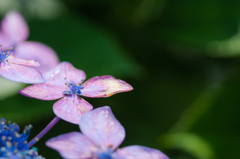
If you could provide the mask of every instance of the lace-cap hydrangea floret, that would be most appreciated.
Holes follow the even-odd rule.
[[[53,110],[56,115],[60,118],[75,124],[79,124],[79,121],[82,115],[89,111],[93,109],[92,105],[86,101],[80,96],[93,97],[108,97],[114,94],[121,92],[125,92],[133,90],[132,86],[127,83],[126,82],[108,75],[102,76],[97,76],[90,79],[83,83],[86,78],[86,75],[84,71],[74,68],[71,63],[66,62],[62,62],[53,69],[43,74],[44,78],[46,79],[46,83],[32,85],[23,89],[18,92],[21,94],[29,97],[36,98],[42,100],[53,100],[57,99],[62,98],[53,105]]]
[[[41,83],[45,82],[45,80],[40,72],[32,68],[31,68],[27,66],[35,67],[39,66],[39,63],[35,61],[32,60],[30,61],[17,58],[12,55],[11,56],[12,50],[14,48],[6,49],[5,53],[2,49],[2,45],[0,45],[1,48],[0,53],[0,76],[1,76],[9,80],[17,82],[33,84],[36,83]]]
[[[27,24],[22,15],[15,11],[11,11],[6,14],[1,23],[0,38],[0,44],[3,44],[3,48],[4,52],[7,47],[14,46],[14,56],[22,59],[29,60],[35,60],[37,61],[42,65],[36,68],[36,69],[40,71],[42,73],[47,71],[55,67],[59,62],[57,55],[53,49],[46,45],[38,42],[30,41],[26,41],[29,35],[29,29]]]
[[[82,133],[78,132],[71,132],[66,134],[60,135],[47,141],[46,144],[49,147],[54,149],[58,151],[63,158],[102,159],[169,159],[165,154],[158,150],[142,146],[136,145],[129,146],[117,149],[117,147],[121,144],[125,137],[125,129],[115,117],[111,110],[108,106],[104,106],[93,110],[83,115],[80,121],[79,127],[80,127]]]
[[[3,118],[1,118],[0,125],[0,158],[9,159],[43,159],[43,157],[38,155],[37,150],[36,148],[29,149],[27,145],[27,139],[30,133],[30,129],[33,127],[30,125],[25,127],[23,133],[19,133],[20,129],[18,125],[14,123],[10,124],[10,122],[7,123],[5,119]]]

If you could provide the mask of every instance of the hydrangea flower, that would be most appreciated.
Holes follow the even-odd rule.
[[[41,83],[45,82],[45,80],[40,72],[32,68],[25,66],[39,66],[39,63],[32,60],[32,61],[25,60],[17,58],[11,55],[12,51],[12,47],[9,52],[8,50],[5,52],[2,51],[2,46],[0,45],[1,48],[0,53],[0,76],[1,76],[9,80],[16,81],[14,82],[29,83]]]
[[[71,123],[78,124],[80,119],[82,115],[89,111],[93,109],[92,105],[86,101],[80,96],[93,97],[108,97],[116,93],[129,91],[133,89],[130,85],[123,81],[115,78],[111,76],[97,76],[90,79],[83,83],[86,77],[84,71],[76,69],[70,63],[66,62],[62,62],[53,69],[43,74],[44,78],[46,79],[46,83],[32,85],[23,89],[18,92],[21,94],[29,97],[36,98],[42,100],[53,100],[57,99],[62,98],[53,105],[53,110],[56,115],[61,118]]]
[[[0,38],[0,44],[3,44],[3,50],[10,47],[10,46],[14,46],[14,56],[15,56],[22,59],[30,60],[34,60],[38,61],[41,65],[37,69],[43,73],[51,69],[56,66],[59,62],[59,60],[55,52],[49,47],[44,44],[37,42],[30,41],[26,42],[25,40],[28,38],[29,34],[29,30],[27,25],[23,17],[17,12],[16,11],[12,11],[7,14],[3,19],[1,23]]]
[[[125,129],[115,117],[111,110],[108,106],[104,106],[93,110],[83,115],[80,121],[79,127],[82,133],[78,132],[71,132],[66,134],[60,135],[49,140],[46,143],[47,146],[54,149],[58,151],[63,158],[96,159],[169,159],[166,155],[159,150],[137,145],[129,146],[117,149],[117,147],[121,144],[125,137]]]
[[[18,125],[14,123],[12,124],[7,124],[5,119],[3,118],[1,118],[0,125],[0,158],[9,159],[43,159],[43,157],[38,155],[37,150],[36,148],[29,149],[27,145],[27,139],[29,135],[31,127],[33,127],[30,125],[25,127],[23,133],[19,133],[20,128],[19,127]]]

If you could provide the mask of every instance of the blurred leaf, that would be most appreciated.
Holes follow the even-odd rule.
[[[102,29],[95,24],[88,22],[81,17],[64,17],[66,18],[59,19],[52,21],[45,22],[41,21],[32,21],[30,24],[31,31],[31,35],[30,39],[40,41],[45,43],[54,48],[62,61],[68,61],[72,63],[76,68],[83,69],[86,73],[89,78],[93,76],[100,75],[104,75],[109,74],[118,77],[135,77],[139,76],[141,72],[141,68],[130,56],[122,47],[114,36],[107,32]]]
[[[29,18],[35,17],[43,19],[51,19],[55,18],[60,15],[61,12],[65,9],[61,1],[57,0],[1,0],[0,3],[0,14],[5,14],[10,11],[12,10],[16,10],[20,12]]]
[[[226,57],[239,56],[240,54],[240,27],[237,33],[231,37],[225,40],[221,41],[216,41],[209,43],[208,47],[208,51],[210,55],[217,57]]]
[[[176,124],[173,128],[173,131],[185,131],[189,130],[192,126],[199,118],[203,113],[207,111],[207,109],[211,106],[211,102],[213,99],[216,92],[217,91],[205,91],[207,92],[203,92],[199,97],[198,96],[195,100],[185,111],[181,116],[177,123]]]
[[[198,132],[193,132],[196,134],[193,134],[190,132],[195,125],[204,115],[212,107],[216,97],[222,88],[222,85],[231,72],[230,69],[225,66],[224,68],[220,65],[214,65],[216,66],[208,67],[209,71],[208,80],[208,86],[202,91],[182,114],[174,126],[170,130],[170,132],[165,135],[160,137],[159,140],[160,145],[165,145],[166,150],[172,155],[177,153],[179,155],[169,157],[176,157],[180,159],[183,158],[196,158],[200,159],[207,158],[213,158],[213,151],[208,144],[213,144],[209,141],[207,143],[198,137]]]
[[[176,149],[180,149],[189,153],[190,153],[200,159],[211,159],[215,158],[214,155],[214,153],[209,143],[199,136],[197,134],[184,132],[179,132],[177,133],[171,133],[164,135],[159,138],[159,141],[167,148]]]
[[[168,45],[173,47],[176,44],[185,46],[186,48],[192,47],[200,49],[206,48],[209,42],[221,40],[228,38],[237,32],[240,14],[238,13],[240,3],[237,1],[233,1],[230,4],[229,1],[221,0],[223,1],[215,0],[208,0],[194,1],[190,0],[178,1],[168,0],[162,13],[160,19],[150,26],[152,28],[156,28],[151,30],[153,34],[158,36],[160,40],[161,38],[168,42]]]
[[[34,121],[37,121],[41,119],[49,117],[54,115],[52,108],[54,101],[43,101],[31,98],[26,97],[19,94],[15,95],[17,96],[10,97],[2,101],[1,102],[1,106],[0,117],[2,117],[6,119],[6,120],[10,120],[18,123],[19,124],[28,124]]]
[[[114,10],[112,14],[110,14],[112,20],[116,19],[120,21],[117,23],[127,23],[127,24],[135,27],[137,26],[141,26],[154,20],[158,19],[165,5],[166,1],[167,0],[139,0],[131,1],[127,0],[124,0],[120,1],[115,1],[111,2],[113,3]]]
[[[240,113],[240,106],[239,108],[240,102],[239,98],[240,90],[240,71],[236,71],[233,75],[224,82],[222,86],[218,92],[215,96],[211,103],[211,107],[203,114],[193,126],[190,131],[198,134],[205,138],[214,148],[214,152],[216,153],[216,158],[220,159],[233,158],[239,158],[239,154],[236,154],[236,147],[240,147],[240,138],[239,134],[240,130],[239,126],[240,124],[239,111]]]
[[[18,93],[18,90],[22,89],[23,87],[24,89],[25,84],[21,83],[14,82],[3,78],[1,76],[0,78],[0,100],[2,100],[6,98],[7,97],[12,96]]]

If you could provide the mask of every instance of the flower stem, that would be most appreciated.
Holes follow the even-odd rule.
[[[57,115],[42,131],[34,138],[26,145],[30,148],[32,146],[40,139],[55,125],[60,119]]]

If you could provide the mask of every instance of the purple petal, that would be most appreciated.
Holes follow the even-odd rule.
[[[14,11],[12,11],[7,14],[2,21],[1,25],[2,33],[3,33],[10,38],[13,43],[20,42],[20,41],[24,41],[28,38],[29,32],[28,27],[24,19],[18,12]]]
[[[83,115],[80,121],[80,128],[83,134],[86,136],[93,142],[98,146],[99,146],[104,150],[108,150],[106,149],[110,148],[113,150],[115,149],[121,144],[125,137],[125,132],[124,128],[120,123],[115,117],[111,110],[108,106],[104,106],[93,110]]]
[[[36,67],[40,66],[39,62],[37,62],[33,60],[26,60],[15,57],[11,55],[8,57],[7,58],[7,59],[9,62],[10,63],[21,65],[26,66],[32,66]]]
[[[52,138],[46,142],[46,145],[51,148],[57,150],[63,158],[76,158],[81,159],[79,158],[90,159],[92,156],[92,152],[96,150],[97,148],[89,139],[79,132],[72,132],[65,134]]]
[[[75,124],[79,124],[80,119],[82,116],[84,114],[92,110],[93,109],[92,105],[80,97],[75,94],[71,95],[67,95],[65,96],[54,104],[53,106],[53,110],[56,115],[62,119],[72,123]]]
[[[8,48],[12,47],[13,44],[10,38],[9,38],[2,33],[0,31],[0,45],[2,45],[3,52],[4,50],[5,52],[6,48]]]
[[[59,60],[55,51],[48,46],[44,44],[36,42],[22,42],[18,44],[14,52],[14,55],[17,57],[28,60],[34,60],[39,62],[40,63],[40,67],[37,68],[39,71],[43,73],[52,69],[59,63]]]
[[[1,62],[0,65],[0,76],[1,76],[9,80],[17,82],[33,84],[37,83],[41,83],[45,82],[45,80],[40,72],[36,70],[35,69],[20,65],[13,64],[6,62]]]
[[[142,146],[134,145],[133,146],[129,146],[122,148],[118,149],[115,154],[114,153],[116,159],[169,159],[165,154],[160,151],[159,150],[146,147]]]
[[[81,70],[79,70],[75,68],[68,62],[62,62],[55,67],[49,71],[43,74],[44,78],[47,80],[46,84],[62,87],[66,88],[65,87],[66,80],[64,78],[66,77],[68,81],[73,81],[77,84],[81,83],[81,80],[85,80],[86,76],[85,72]]]
[[[84,83],[84,87],[81,91],[84,96],[89,97],[108,97],[114,94],[121,92],[131,91],[133,89],[132,86],[127,83],[126,82],[108,75],[104,75],[106,76],[97,76],[92,78],[88,80]]]
[[[53,86],[45,84],[36,84],[27,87],[19,91],[19,93],[25,96],[26,96],[42,100],[53,100],[58,99],[64,96],[63,91],[66,90],[60,87],[54,86]]]

